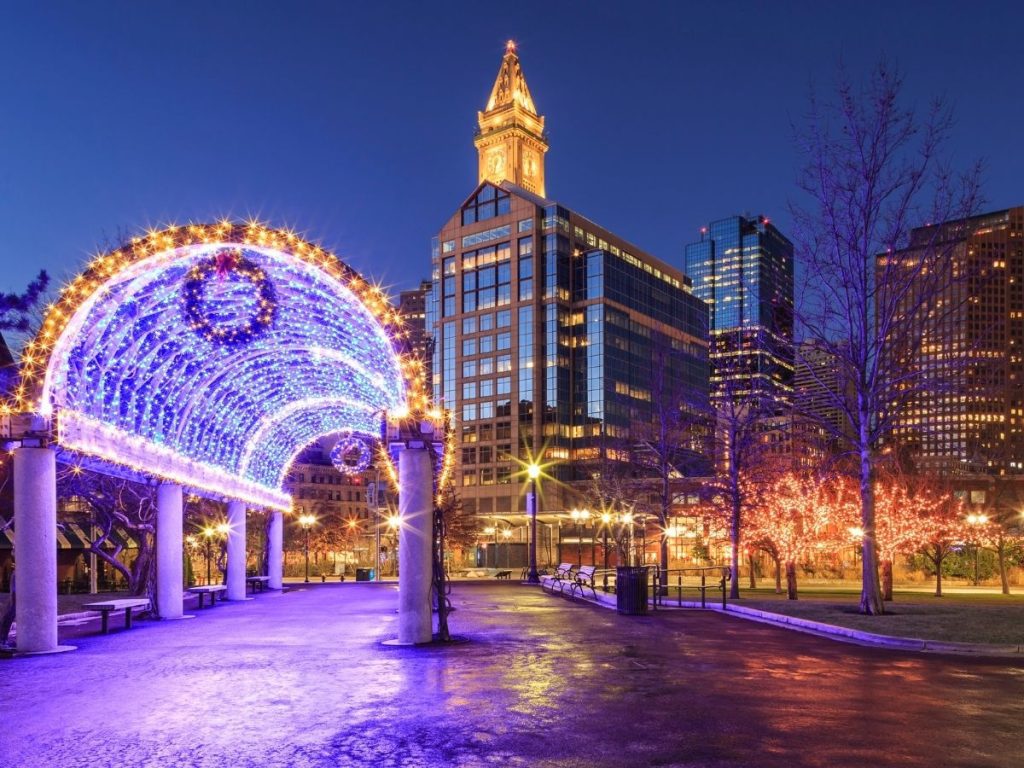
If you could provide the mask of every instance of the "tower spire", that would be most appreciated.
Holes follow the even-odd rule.
[[[479,180],[503,181],[507,180],[544,197],[544,155],[549,147],[544,130],[544,118],[538,114],[522,71],[515,41],[509,40],[485,110],[478,113],[478,132],[474,142],[479,154]]]

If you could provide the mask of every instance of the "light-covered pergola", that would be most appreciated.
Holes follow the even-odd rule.
[[[158,484],[156,613],[165,620],[183,617],[183,493],[193,493],[227,502],[227,599],[245,599],[245,524],[247,507],[269,512],[270,587],[282,588],[282,514],[290,511],[291,499],[281,488],[292,461],[301,450],[319,437],[340,433],[365,442],[388,467],[389,476],[400,488],[401,539],[400,642],[425,642],[431,639],[430,592],[434,455],[431,441],[403,441],[398,426],[413,419],[417,435],[432,431],[431,410],[424,394],[421,362],[405,353],[403,322],[381,292],[331,254],[293,234],[254,223],[223,222],[155,231],[95,260],[69,284],[47,314],[37,338],[25,347],[16,399],[8,405],[6,441],[14,450],[15,552],[18,576],[17,642],[20,653],[57,651],[56,564],[56,462],[70,459],[100,471]],[[380,443],[391,421],[390,453]]]

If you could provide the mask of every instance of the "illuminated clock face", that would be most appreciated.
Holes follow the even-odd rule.
[[[535,177],[537,172],[537,158],[536,153],[528,150],[524,153],[523,164],[523,171],[525,176],[529,178]]]
[[[503,149],[493,149],[488,152],[487,157],[487,171],[489,176],[496,177],[503,175],[505,171],[506,163],[505,153]]]

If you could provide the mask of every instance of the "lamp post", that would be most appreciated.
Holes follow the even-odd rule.
[[[973,544],[974,550],[974,578],[973,582],[975,587],[979,585],[979,552],[980,546],[976,536]],[[985,524],[989,521],[986,514],[976,514],[972,513],[967,516],[968,524],[976,528]]]
[[[512,531],[511,528],[505,527],[501,531],[505,546],[506,560],[505,568],[510,568],[510,549],[509,540],[512,535]]]
[[[577,541],[578,567],[582,566],[582,526],[590,516],[589,510],[583,509],[584,510],[573,509],[570,513],[575,525]]]
[[[605,571],[607,571],[609,566],[608,559],[608,529],[612,519],[612,515],[606,512],[601,514],[603,542],[603,566]]]
[[[541,472],[540,466],[535,463],[530,463],[527,467],[527,474],[529,481],[529,489],[527,495],[527,510],[530,517],[528,556],[528,566],[527,583],[539,584],[540,580],[537,568],[537,507],[538,503],[537,488],[538,482]]]
[[[213,528],[209,526],[207,526],[202,529],[202,534],[205,539],[206,573],[206,585],[209,586],[211,582],[211,566],[212,544],[212,538],[215,532]]]
[[[304,583],[309,583],[309,539],[310,529],[317,519],[312,515],[304,515],[299,516],[299,523],[305,532],[305,542],[304,546],[305,562],[305,576]]]
[[[397,531],[401,524],[402,520],[401,516],[397,514],[388,515],[387,524],[389,532],[389,536],[394,539],[394,545],[391,551],[394,553],[395,573],[397,576],[398,560],[397,552],[398,540]]]
[[[633,515],[630,511],[622,514],[621,519],[622,524],[628,526],[627,533],[627,566],[633,566],[633,529],[632,525],[633,521]]]

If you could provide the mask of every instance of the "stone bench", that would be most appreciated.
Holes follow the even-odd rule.
[[[252,589],[253,593],[267,589],[269,585],[270,577],[268,576],[247,576],[246,581],[247,585]]]
[[[101,613],[102,633],[107,634],[109,630],[108,618],[112,611],[124,609],[125,613],[125,628],[129,630],[132,626],[132,609],[139,608],[145,610],[151,609],[151,601],[147,598],[124,598],[85,604],[81,607],[86,610],[97,611]]]
[[[199,595],[199,609],[204,608],[204,603],[205,595],[210,595],[210,606],[212,607],[216,601],[216,594],[226,592],[227,587],[224,585],[208,585],[206,586],[194,586],[187,589],[188,592]]]

